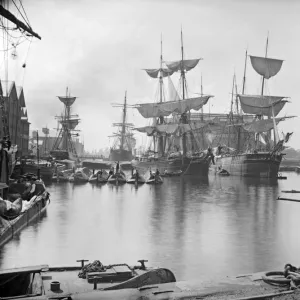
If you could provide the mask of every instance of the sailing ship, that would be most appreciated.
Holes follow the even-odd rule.
[[[58,96],[59,100],[64,104],[64,111],[62,115],[56,117],[60,126],[59,132],[57,137],[49,154],[57,160],[70,160],[77,161],[78,157],[76,149],[72,138],[75,136],[78,137],[79,135],[78,130],[75,129],[78,124],[80,120],[77,114],[71,115],[71,107],[74,103],[77,97],[71,96],[69,92],[67,87],[65,96]]]
[[[133,165],[137,168],[142,169],[154,168],[160,171],[169,173],[181,171],[185,175],[202,175],[207,176],[211,159],[212,158],[202,151],[196,151],[200,148],[194,134],[194,132],[202,128],[206,124],[199,122],[190,122],[190,110],[200,110],[208,101],[213,96],[209,95],[204,95],[194,98],[187,97],[186,73],[195,68],[198,64],[201,58],[193,59],[184,59],[183,39],[181,30],[181,59],[176,61],[167,62],[162,59],[162,41],[161,44],[160,67],[156,69],[145,69],[146,73],[152,78],[159,78],[159,102],[140,104],[136,106],[139,113],[146,119],[153,119],[152,125],[138,128],[134,128],[138,131],[153,137],[154,147],[154,152],[158,155],[151,161],[143,159],[133,161]],[[180,82],[182,89],[182,93],[181,98],[174,88],[170,76],[177,72],[180,74]],[[169,100],[165,102],[163,81],[166,76],[169,80]]]
[[[253,56],[249,56],[253,68],[262,78],[261,95],[248,95],[244,93],[245,87],[245,78],[248,54],[246,54],[242,93],[236,95],[241,108],[239,124],[230,124],[238,127],[238,136],[237,149],[228,149],[224,151],[223,147],[219,144],[216,154],[216,168],[221,168],[227,171],[232,175],[251,177],[277,178],[280,164],[283,156],[284,144],[288,142],[291,133],[289,133],[282,139],[279,138],[277,123],[291,117],[276,118],[286,103],[288,102],[287,97],[281,96],[269,96],[264,94],[265,81],[276,75],[281,69],[283,60],[275,59],[267,57],[268,43],[268,38],[267,40],[265,57]],[[247,147],[243,149],[239,144],[240,134],[241,127],[252,136],[252,142],[249,138]],[[250,122],[243,122],[243,117],[242,113],[253,115],[253,120]],[[271,137],[271,131],[273,131],[273,141]]]
[[[127,110],[128,106],[127,101],[127,92],[125,92],[124,104],[113,104],[114,107],[123,107],[122,122],[120,123],[113,123],[113,126],[118,128],[118,131],[111,136],[109,136],[114,138],[114,143],[110,150],[109,161],[118,161],[122,162],[127,161],[131,161],[133,158],[132,150],[133,150],[136,141],[131,130],[135,126],[131,123],[126,123],[127,115]]]

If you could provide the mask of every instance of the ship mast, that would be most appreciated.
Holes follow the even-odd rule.
[[[247,50],[246,48],[245,57],[244,70],[242,88],[242,92],[243,96],[245,92],[246,80],[247,60],[247,55],[248,57]],[[236,100],[236,103],[237,115],[241,116],[238,118],[238,122],[243,122],[242,110],[241,106],[239,111],[238,104],[238,97],[237,84],[235,79]],[[239,153],[240,149],[241,131],[241,128],[239,125],[237,131],[238,131],[237,142],[237,150]]]
[[[121,140],[120,149],[123,150],[124,148],[125,128],[126,130],[125,126],[126,118],[127,102],[127,91],[125,91],[125,96],[124,100],[123,113],[122,128],[121,135]]]
[[[265,79],[263,75],[262,77],[262,81],[261,94],[263,97],[264,89],[264,85]],[[267,58],[268,48],[268,36],[267,38],[266,45],[265,54],[265,58]]]
[[[66,87],[66,96],[58,96],[59,100],[64,104],[64,115],[56,117],[61,125],[61,128],[57,138],[55,141],[51,151],[53,155],[56,155],[56,151],[58,150],[67,152],[67,156],[72,153],[77,159],[77,154],[75,146],[72,139],[72,136],[79,136],[79,133],[72,133],[80,130],[74,130],[78,124],[80,120],[77,115],[71,115],[71,107],[74,103],[77,97],[71,97],[68,87]],[[60,145],[62,145],[62,149],[58,149]],[[67,157],[70,158],[72,157]]]
[[[162,46],[162,35],[161,38],[161,47],[160,62],[159,81],[159,100],[161,104],[163,101],[163,65]],[[166,136],[165,138],[161,135],[159,135],[158,140],[158,151],[161,156],[164,156],[164,151],[166,139]],[[159,120],[159,124],[163,124],[164,122],[164,117],[162,116],[160,116],[158,120]],[[153,135],[154,139],[156,138]]]
[[[182,60],[181,65],[181,69],[182,85],[182,90],[183,88],[182,93],[183,93],[182,95],[182,99],[185,99],[185,73],[183,65],[184,56],[183,43],[183,39],[182,28],[181,31],[181,62]]]
[[[266,77],[262,76],[262,81],[261,92],[261,96],[265,95],[264,94],[264,90],[265,78]],[[268,37],[267,37],[265,53],[265,58],[267,58],[268,48]],[[260,134],[258,132],[256,135],[256,146],[257,148],[258,144]],[[262,117],[264,116],[259,115],[257,117],[259,120],[264,118]],[[267,133],[268,139],[268,146],[269,144],[270,133]],[[270,118],[269,116],[268,119]]]
[[[182,98],[184,101],[185,97],[185,78],[184,61],[184,53],[183,44],[183,40],[182,27],[181,29],[181,70],[182,88]],[[186,155],[187,151],[187,147],[186,142],[187,138],[186,133],[183,133],[182,138],[182,143],[183,159]],[[187,124],[187,118],[186,113],[183,113],[181,116],[181,121],[183,124]]]
[[[244,72],[243,81],[242,90],[242,94],[244,94],[245,90],[246,80],[246,76],[247,60],[247,51],[246,49],[245,57]]]
[[[162,36],[161,39],[161,47],[160,62],[160,70],[159,81],[160,97],[160,102],[163,102],[162,96],[163,92],[162,90],[163,88],[163,81],[162,66],[163,62],[162,51]],[[163,120],[163,116],[160,117],[161,121]]]
[[[203,94],[203,87],[202,76],[202,72],[201,75],[201,94],[200,94],[202,98]],[[203,121],[203,106],[201,109],[201,121]]]
[[[234,95],[235,78],[235,73],[234,73],[232,85],[231,102],[229,118],[229,121],[230,125],[232,125],[233,121],[233,111]],[[228,127],[228,137],[227,146],[230,147],[231,128],[231,126],[229,126]]]
[[[119,149],[122,150],[126,150],[126,145],[129,151],[133,149],[132,148],[130,140],[132,138],[132,134],[127,132],[129,128],[129,130],[134,127],[132,123],[126,123],[127,111],[128,107],[133,107],[132,105],[128,105],[127,102],[127,91],[125,91],[124,103],[112,103],[113,108],[114,107],[122,107],[123,112],[122,117],[122,122],[120,123],[113,123],[113,126],[116,127],[120,128],[117,132],[110,136],[108,137],[116,137],[116,142],[119,142]]]

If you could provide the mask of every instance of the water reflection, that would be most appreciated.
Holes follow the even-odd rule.
[[[99,259],[105,263],[127,262],[134,264],[137,259],[146,258],[152,266],[162,266],[172,269],[178,279],[191,279],[214,275],[245,273],[283,267],[286,262],[296,263],[300,246],[300,242],[297,236],[297,230],[292,230],[298,222],[300,207],[299,203],[287,202],[280,202],[276,200],[281,190],[295,188],[300,176],[288,174],[288,180],[276,181],[248,178],[211,176],[207,178],[202,178],[190,176],[165,178],[163,185],[137,185],[88,184],[75,185],[71,183],[49,183],[48,188],[51,195],[51,202],[46,216],[36,225],[27,227],[21,234],[2,248],[0,254],[0,264],[1,268],[44,263],[70,265],[80,258]]]

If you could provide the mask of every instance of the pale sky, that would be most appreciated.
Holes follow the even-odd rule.
[[[185,54],[185,58],[204,58],[187,76],[190,97],[200,93],[200,78],[202,72],[204,93],[214,95],[211,101],[211,112],[228,112],[230,107],[230,97],[233,74],[235,70],[240,90],[243,76],[245,49],[250,55],[264,56],[266,40],[269,31],[269,42],[268,57],[284,60],[281,71],[267,82],[266,95],[290,96],[291,103],[287,104],[279,116],[299,114],[300,80],[298,73],[300,66],[300,1],[286,0],[209,0],[151,0],[130,1],[104,0],[75,1],[67,0],[22,0],[33,30],[43,37],[41,41],[34,39],[26,58],[29,43],[25,42],[17,49],[18,59],[9,61],[10,67],[8,78],[16,81],[19,86],[23,84],[31,129],[41,128],[47,125],[50,129],[56,127],[54,116],[62,112],[62,105],[56,96],[65,94],[66,85],[71,90],[71,94],[78,97],[73,110],[81,116],[80,128],[86,151],[106,147],[112,144],[107,136],[115,131],[111,123],[121,121],[121,109],[111,107],[112,102],[123,102],[125,90],[127,90],[129,104],[153,102],[158,83],[146,74],[143,68],[157,68],[159,64],[161,33],[163,37],[163,57],[167,61],[180,59],[180,29],[182,25]],[[294,132],[289,145],[300,149],[300,139],[299,118],[280,123],[280,132]],[[255,73],[248,59],[246,93],[253,94],[260,94],[261,78]],[[136,127],[148,125],[148,121],[142,118],[134,108],[128,111],[128,122],[134,123]],[[178,87],[178,77],[174,76],[174,86]],[[21,66],[25,59],[27,65],[25,70]],[[16,12],[11,3],[10,11]],[[139,133],[139,145],[143,141]],[[204,107],[204,112],[208,112],[208,107]],[[3,79],[3,63],[1,69]]]

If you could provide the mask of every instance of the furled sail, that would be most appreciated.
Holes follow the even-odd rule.
[[[180,124],[180,126],[181,134],[186,133],[191,131],[195,131],[203,128],[208,125],[206,124],[208,123],[191,123],[189,124]]]
[[[136,130],[143,133],[147,133],[148,135],[152,135],[155,129],[155,126],[146,126],[142,127],[135,128],[132,130]]]
[[[261,133],[266,132],[274,128],[274,122],[277,124],[281,121],[285,119],[286,118],[274,118],[274,121],[271,119],[256,120],[250,123],[245,124],[242,126],[246,131],[250,132]]]
[[[184,124],[178,123],[180,124],[175,124],[171,123],[173,124],[162,124],[154,126],[147,126],[143,127],[137,128],[134,129],[140,132],[147,133],[147,135],[152,135],[155,133],[163,134],[172,135],[178,132],[181,134],[191,131],[197,130],[202,128],[206,126],[208,124],[204,123],[198,123]]]
[[[170,70],[166,68],[161,68],[163,69],[158,68],[160,69],[144,69],[150,77],[155,78],[157,78],[160,72],[162,77],[166,77],[173,74],[173,71]]]
[[[200,59],[178,60],[180,61],[165,62],[165,63],[170,70],[174,72],[179,71],[188,71],[192,69],[197,66],[197,65],[201,59],[201,58]]]
[[[287,101],[288,100],[282,100],[286,97],[280,96],[269,96],[243,95],[238,95],[241,105],[241,107],[244,113],[260,115],[271,117],[273,116],[272,113],[272,105],[274,108],[274,116],[277,116],[278,114],[282,109]]]
[[[282,66],[283,60],[274,59],[262,57],[250,56],[251,64],[255,71],[266,79],[268,79],[276,75],[280,70]]]
[[[192,109],[198,110],[204,106],[212,95],[210,95],[203,96],[194,98],[185,99],[180,101],[173,101],[157,103],[152,103],[140,104],[136,107],[140,114],[145,118],[152,118],[164,116],[168,116],[172,113],[182,114]]]
[[[73,106],[71,105],[75,102],[76,98],[77,97],[64,97],[58,96],[59,100],[65,104],[67,106]]]

